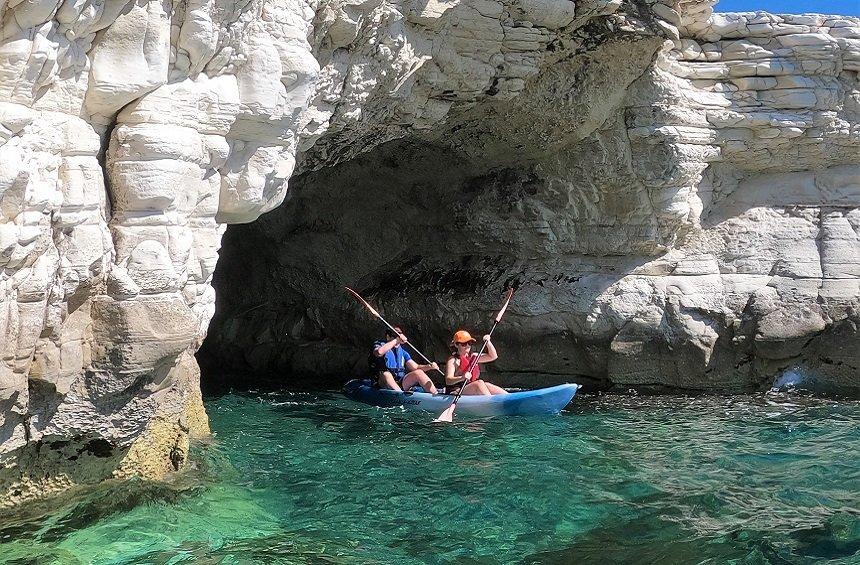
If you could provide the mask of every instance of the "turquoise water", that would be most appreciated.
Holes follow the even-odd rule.
[[[860,563],[860,403],[784,396],[726,397],[577,397],[569,410],[557,417],[459,421],[452,425],[433,424],[428,416],[356,405],[332,393],[233,393],[206,401],[216,439],[196,449],[197,466],[169,487],[117,487],[96,492],[42,518],[25,521],[0,518],[0,563],[626,563]]]

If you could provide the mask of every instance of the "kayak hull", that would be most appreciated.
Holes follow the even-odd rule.
[[[515,392],[504,395],[481,396],[475,395],[464,395],[457,401],[456,413],[461,414],[482,417],[525,415],[557,414],[572,400],[581,385],[575,384],[565,384],[534,390]],[[454,395],[442,394],[433,395],[425,392],[404,392],[374,388],[369,380],[353,379],[345,385],[343,391],[346,397],[352,400],[379,407],[401,407],[410,410],[440,413],[449,407],[453,401]]]

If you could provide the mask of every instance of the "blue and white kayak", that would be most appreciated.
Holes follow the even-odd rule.
[[[506,395],[479,396],[475,395],[463,395],[457,402],[456,413],[480,417],[556,414],[562,410],[573,398],[581,385],[575,384],[564,384],[535,390],[512,392]],[[379,407],[396,407],[401,406],[405,409],[440,413],[449,407],[453,401],[455,395],[445,394],[434,395],[424,392],[402,392],[372,387],[370,380],[354,379],[345,384],[343,393],[352,400]]]

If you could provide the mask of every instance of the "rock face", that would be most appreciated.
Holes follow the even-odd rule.
[[[342,290],[344,284],[363,290],[391,319],[405,324],[414,340],[442,360],[452,331],[461,326],[477,331],[486,326],[504,285],[514,283],[520,289],[497,338],[501,352],[493,379],[523,386],[572,378],[603,388],[651,386],[667,389],[738,391],[766,388],[785,370],[815,376],[824,389],[855,394],[860,390],[860,289],[860,103],[860,28],[856,19],[811,15],[711,14],[708,2],[607,5],[612,14],[557,27],[545,18],[522,16],[512,24],[502,16],[499,34],[485,5],[476,23],[464,3],[429,21],[406,13],[396,22],[411,34],[433,29],[432,58],[406,79],[362,79],[351,91],[323,86],[315,101],[335,99],[328,131],[302,154],[288,203],[253,224],[228,229],[216,279],[220,307],[200,356],[203,363],[276,378],[309,378],[332,386],[364,370],[367,346],[379,330]],[[347,76],[367,76],[363,69],[374,66],[372,35],[362,27],[342,57]],[[428,123],[427,107],[437,108],[443,119]],[[454,80],[449,67],[464,72]]]
[[[135,474],[155,478],[183,465],[190,436],[208,433],[194,355],[215,313],[213,273],[225,224],[251,222],[281,204],[291,186],[291,201],[258,222],[228,230],[217,280],[219,307],[203,360],[240,369],[336,377],[359,370],[372,328],[339,289],[345,282],[362,289],[426,344],[444,344],[455,324],[478,328],[505,282],[521,285],[509,319],[499,330],[501,378],[513,382],[529,374],[581,375],[603,385],[657,384],[702,390],[757,387],[785,368],[810,372],[843,389],[857,390],[860,197],[860,21],[815,15],[712,14],[712,1],[644,0],[186,0],[51,0],[0,3],[0,472],[0,507],[105,478]]]
[[[0,507],[69,487],[133,473],[154,479],[183,464],[190,436],[208,433],[194,357],[214,311],[212,276],[225,223],[249,221],[282,202],[294,166],[300,117],[313,93],[319,69],[308,40],[314,9],[303,2],[277,2],[51,0],[0,3],[3,24],[0,48],[0,366]]]

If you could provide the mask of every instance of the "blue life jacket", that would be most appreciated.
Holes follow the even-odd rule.
[[[396,379],[400,380],[404,378],[407,372],[404,364],[412,359],[410,355],[402,346],[397,346],[386,352],[384,356],[378,358],[373,352],[369,358],[371,371],[377,373],[387,370],[391,372]],[[373,351],[385,344],[387,340],[377,340],[373,346]]]

